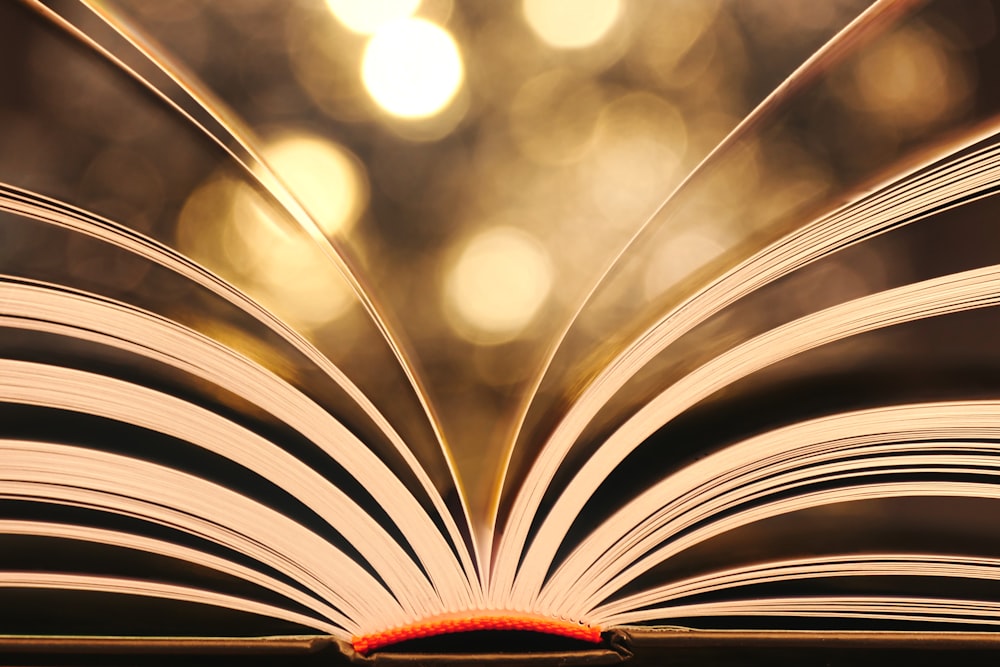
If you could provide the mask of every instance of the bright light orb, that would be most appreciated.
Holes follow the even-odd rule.
[[[276,219],[273,211],[255,190],[241,183],[234,192],[230,209],[227,251],[228,262],[245,277],[238,284],[252,296],[280,317],[304,331],[315,330],[342,316],[355,301],[350,287],[317,243],[302,231]]]
[[[328,236],[347,233],[368,204],[368,183],[359,160],[345,148],[321,138],[302,134],[290,134],[266,145],[262,152],[267,162]]]
[[[397,117],[414,119],[430,117],[443,110],[456,95],[464,78],[463,62],[456,42],[448,32],[435,24],[420,18],[407,18],[390,23],[377,31],[368,42],[363,56],[362,69],[362,80],[370,95],[381,108]]]
[[[388,23],[411,16],[420,5],[420,0],[327,0],[327,5],[336,18],[348,29],[356,33],[371,35]]]
[[[527,233],[513,227],[497,227],[473,237],[464,247],[448,275],[445,287],[445,305],[450,321],[461,334],[477,343],[494,344],[511,340],[531,322],[548,296],[552,285],[552,266],[545,248]]]
[[[575,49],[587,47],[596,43],[608,32],[618,18],[620,11],[620,0],[523,0],[523,14],[528,24],[539,37],[552,47],[566,49]]]

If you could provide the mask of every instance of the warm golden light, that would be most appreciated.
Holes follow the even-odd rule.
[[[354,32],[364,34],[372,34],[388,23],[411,16],[420,5],[420,0],[327,0],[327,5],[336,18],[347,28]]]
[[[545,249],[527,233],[512,227],[497,227],[479,234],[467,242],[446,277],[445,294],[445,308],[450,321],[459,333],[474,342],[493,344],[511,340],[530,323],[548,296],[552,283],[552,267]]]
[[[235,281],[243,275],[228,258],[230,245],[228,237],[232,230],[229,220],[229,207],[236,185],[234,180],[223,178],[213,178],[206,181],[188,195],[179,213],[175,230],[175,240],[178,250],[228,280]]]
[[[229,220],[231,230],[227,252],[229,261],[242,269],[250,282],[249,292],[264,305],[293,325],[306,330],[315,329],[343,315],[353,302],[353,292],[317,243],[289,223],[277,222],[257,193],[248,186],[240,184],[232,196]]]
[[[721,254],[726,248],[724,244],[709,234],[691,231],[671,237],[669,241],[661,247],[649,264],[645,278],[645,289],[647,297],[654,298],[681,280],[690,275]]]
[[[316,329],[342,316],[355,301],[350,287],[317,243],[289,221],[282,220],[257,192],[245,183],[225,178],[211,178],[189,196],[179,215],[176,240],[181,251],[234,284],[290,324],[306,332]]]
[[[558,48],[583,48],[596,43],[607,33],[617,20],[620,12],[620,0],[574,0],[570,2],[563,0],[524,0],[523,11],[525,19],[537,35],[549,45]]]
[[[446,30],[424,19],[404,19],[390,23],[376,32],[366,45],[362,65],[362,78],[366,89],[378,105],[390,114],[403,118],[424,118],[435,115],[446,107],[456,95],[463,81],[464,73],[462,58],[455,40]]]
[[[968,96],[968,79],[959,64],[949,51],[946,41],[931,29],[903,29],[879,42],[878,46],[857,63],[854,70],[854,94],[850,100],[854,105],[874,114],[881,123],[903,129],[920,129],[946,116],[963,103]]]
[[[263,156],[266,161],[328,236],[346,233],[366,208],[369,191],[363,167],[358,159],[345,148],[321,138],[302,134],[286,135],[264,146]]]
[[[600,87],[590,79],[582,78],[568,70],[554,69],[534,77],[521,86],[511,102],[509,113],[511,135],[521,153],[533,161],[543,164],[569,164],[579,161],[591,147],[598,119],[604,100]]]
[[[698,0],[697,2],[653,3],[646,7],[647,12],[631,46],[625,63],[627,68],[649,84],[667,90],[682,90],[719,75],[717,71],[720,55],[712,44],[712,26],[721,10],[721,0]],[[784,8],[789,3],[771,3],[777,8]]]
[[[649,215],[662,203],[665,193],[673,188],[681,173],[682,159],[687,149],[688,133],[683,117],[676,107],[662,98],[647,92],[633,92],[622,96],[607,105],[601,112],[592,154],[584,167],[588,196],[612,225],[630,226]]]

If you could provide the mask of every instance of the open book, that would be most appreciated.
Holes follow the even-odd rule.
[[[0,180],[0,634],[24,644],[62,637],[329,636],[363,654],[468,632],[531,632],[586,647],[616,629],[988,631],[1000,624],[1000,346],[1000,236],[997,232],[1000,108],[991,73],[1000,61],[994,9],[986,3],[597,3],[586,20],[545,23],[550,3],[400,3],[402,15],[376,30],[339,3],[54,2],[29,0],[1,5]]]

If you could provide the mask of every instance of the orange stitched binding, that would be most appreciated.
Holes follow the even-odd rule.
[[[451,616],[435,618],[404,626],[352,638],[353,647],[359,653],[364,654],[383,647],[403,641],[446,634],[482,630],[514,630],[538,632],[568,637],[595,643],[601,642],[600,628],[568,621],[521,614],[478,612],[475,616]]]

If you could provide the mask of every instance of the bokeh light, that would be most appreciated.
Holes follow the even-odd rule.
[[[587,47],[596,43],[607,34],[618,18],[620,11],[620,0],[574,0],[570,2],[563,0],[524,0],[523,11],[526,21],[538,36],[550,46],[567,49]]]
[[[553,165],[574,163],[581,159],[591,145],[604,98],[600,87],[591,79],[582,77],[567,69],[560,68],[545,72],[527,81],[520,88],[511,103],[509,114],[511,135],[521,153],[536,163]]]
[[[372,34],[388,23],[411,16],[420,5],[420,0],[327,0],[327,4],[333,14],[345,27],[354,32],[364,34]]]
[[[262,155],[331,240],[344,244],[371,299],[394,324],[419,366],[463,484],[476,493],[494,493],[484,472],[503,465],[502,425],[541,369],[541,358],[617,254],[684,177],[782,81],[867,6],[871,0],[737,2],[733,0],[471,0],[239,0],[113,0],[125,19],[231,111],[235,129],[263,139]],[[720,270],[886,175],[886,168],[988,119],[996,96],[989,84],[996,44],[997,9],[986,2],[930,3],[880,27],[824,66],[822,75],[786,96],[787,107],[752,130],[699,175],[639,240],[579,317],[535,404],[541,417],[623,339],[665,305],[697,288],[690,274]],[[247,184],[252,179],[210,142],[194,140],[188,120],[143,98],[128,76],[114,76],[103,59],[75,57],[69,42],[40,31],[32,38],[14,26],[8,51],[17,55],[3,118],[6,144],[0,158],[13,184],[59,196],[176,247],[302,330],[369,395],[409,442],[429,441],[399,392],[399,368],[374,337],[369,320],[323,248]],[[156,271],[142,274],[73,239],[49,254],[48,268],[111,279],[119,289],[155,290]],[[822,290],[785,300],[803,312],[876,285],[853,261],[813,281]],[[32,248],[34,236],[0,242],[0,254],[12,262]],[[428,465],[434,480],[450,480],[450,470]],[[486,500],[466,498],[476,522]],[[288,128],[307,128],[318,136],[283,133]],[[524,443],[537,439],[528,421]]]
[[[533,319],[549,295],[553,279],[551,262],[544,248],[527,233],[512,227],[496,227],[475,235],[467,242],[446,274],[445,293],[445,310],[451,323],[460,335],[479,343],[494,344],[514,339]]]
[[[856,63],[853,73],[853,90],[848,90],[846,96],[850,104],[872,114],[882,126],[893,126],[905,130],[921,129],[946,116],[957,108],[961,108],[969,94],[969,81],[941,36],[929,28],[912,27],[898,31],[880,41],[878,45]]]
[[[288,63],[295,80],[287,82],[293,91],[297,88],[310,101],[311,117],[317,117],[316,108],[325,116],[340,122],[354,123],[370,119],[372,101],[364,87],[360,75],[363,41],[359,36],[349,33],[329,11],[316,14],[291,13],[285,24],[284,37],[287,47]]]
[[[720,47],[739,48],[738,40],[718,40],[713,28],[720,12],[720,0],[700,0],[696,2],[651,3],[639,29],[634,32],[634,41],[625,62],[626,68],[647,85],[669,91],[697,89],[699,83],[712,90],[714,95],[731,91],[709,86],[705,82],[723,75],[719,68],[713,66],[718,60]]]
[[[671,237],[657,251],[652,261],[649,262],[645,277],[645,290],[647,298],[655,298],[674,285],[702,267],[726,250],[726,245],[708,232],[689,231]]]
[[[241,183],[234,192],[229,219],[232,231],[228,234],[227,258],[240,267],[251,281],[250,293],[264,305],[294,325],[307,331],[318,328],[342,316],[354,301],[353,293],[332,262],[312,239],[288,223],[278,222],[256,191]]]
[[[588,185],[588,197],[606,217],[610,224],[631,227],[635,221],[651,214],[662,202],[666,194],[680,179],[682,160],[687,150],[688,138],[686,123],[677,108],[662,98],[647,92],[631,92],[616,99],[604,108],[599,119],[593,154],[584,166],[584,176]]]
[[[456,95],[464,79],[464,66],[457,44],[448,31],[422,18],[396,20],[377,31],[369,41],[364,52],[362,64],[362,80],[370,95],[380,107],[392,115],[403,118],[425,118],[441,112]]]
[[[235,180],[224,178],[209,178],[188,195],[179,213],[175,233],[176,246],[186,255],[229,280],[238,279],[241,274],[237,269],[238,264],[229,261],[228,250],[231,246],[227,238],[232,229],[229,219],[229,208],[236,185]]]
[[[262,156],[328,236],[347,233],[367,205],[369,190],[363,166],[357,158],[345,148],[319,137],[302,134],[289,134],[265,145]]]
[[[314,331],[344,315],[355,302],[353,292],[318,244],[292,223],[279,217],[258,192],[244,182],[224,177],[211,177],[190,194],[179,215],[176,232],[177,245],[184,253],[231,282],[290,324],[306,332]],[[303,196],[303,206],[310,207]]]

